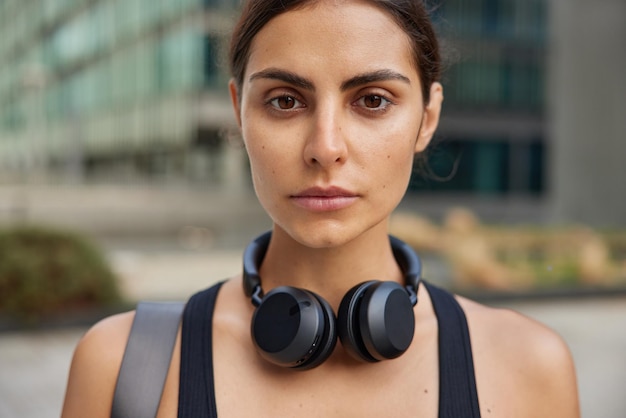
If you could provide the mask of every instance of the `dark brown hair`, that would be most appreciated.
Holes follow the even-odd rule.
[[[431,22],[422,0],[368,0],[373,4],[390,14],[411,40],[412,50],[420,79],[425,103],[429,102],[430,87],[432,83],[439,80],[441,75],[441,61],[438,42]],[[273,18],[288,11],[296,9],[315,2],[317,0],[247,0],[244,4],[240,18],[235,26],[231,41],[229,57],[231,72],[240,93],[252,42],[257,33]]]

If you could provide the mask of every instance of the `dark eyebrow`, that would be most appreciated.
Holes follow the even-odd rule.
[[[341,91],[345,91],[356,87],[379,81],[398,80],[411,85],[409,78],[395,71],[387,69],[383,69],[357,75],[343,82],[340,87]],[[282,81],[307,90],[315,91],[314,85],[311,81],[292,72],[275,68],[270,68],[254,73],[249,77],[249,81],[262,78]]]
[[[409,78],[395,71],[386,69],[360,74],[347,80],[341,84],[341,90],[344,91],[374,82],[393,80],[398,80],[411,85]]]
[[[249,77],[249,81],[262,78],[282,81],[301,88],[308,90],[314,91],[315,89],[313,83],[309,80],[294,73],[288,71],[275,68],[269,68],[264,70],[254,73]]]

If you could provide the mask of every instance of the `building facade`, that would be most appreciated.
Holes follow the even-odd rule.
[[[577,0],[550,0],[551,30],[548,61],[547,108],[550,119],[549,132],[551,143],[551,162],[548,173],[549,191],[547,198],[551,218],[562,223],[584,223],[606,227],[626,228],[626,0],[599,0],[592,2]]]
[[[216,134],[232,120],[230,108],[226,106],[226,75],[219,65],[223,43],[229,30],[236,1],[159,0],[1,0],[0,6],[0,170],[5,173],[30,173],[40,171],[91,177],[100,173],[138,175],[193,175],[194,158],[190,150],[195,147],[200,154],[209,154],[221,148]],[[205,158],[208,162],[196,162],[195,166],[210,165],[211,158]]]
[[[430,163],[435,174],[447,180],[442,182],[425,180],[417,177],[413,183],[414,188],[423,191],[499,196],[541,196],[545,190],[544,168],[546,143],[544,101],[546,38],[546,2],[542,0],[447,0],[435,6],[434,18],[440,34],[447,65],[443,80],[445,97],[443,116],[439,132],[440,145],[434,147]]]

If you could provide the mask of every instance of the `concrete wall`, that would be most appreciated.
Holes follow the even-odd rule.
[[[582,222],[598,226],[626,227],[626,0],[549,0],[549,29],[550,33],[547,91],[550,149],[548,164],[549,168],[551,209],[554,222]]]

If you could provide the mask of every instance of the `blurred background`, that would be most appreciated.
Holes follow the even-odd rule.
[[[181,299],[217,280],[239,273],[241,252],[248,241],[271,225],[253,195],[246,156],[237,132],[228,97],[226,54],[230,30],[239,9],[239,0],[0,0],[0,417],[58,416],[73,347],[87,327],[103,315],[129,308],[139,299]],[[626,403],[619,390],[625,383],[626,317],[626,3],[622,0],[428,0],[446,59],[444,116],[428,161],[433,175],[415,171],[406,197],[391,221],[391,231],[417,248],[425,261],[425,275],[432,281],[490,304],[515,308],[557,329],[572,348],[578,369],[584,417],[620,417],[626,415]]]

